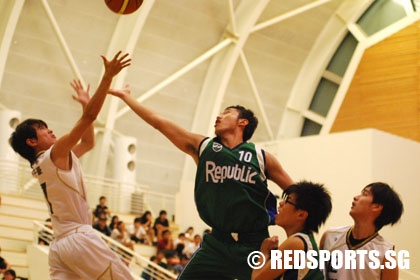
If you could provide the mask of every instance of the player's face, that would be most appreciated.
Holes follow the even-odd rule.
[[[214,126],[215,128],[215,133],[217,136],[221,136],[224,132],[233,130],[234,129],[238,126],[239,116],[239,111],[233,108],[229,108],[225,110],[218,116],[217,115],[216,121]]]
[[[275,217],[275,221],[276,225],[284,227],[290,223],[294,223],[295,220],[293,218],[297,211],[296,206],[296,199],[295,194],[291,194],[286,196],[283,196],[279,204],[278,210],[278,214]]]
[[[37,135],[37,146],[38,150],[46,150],[52,146],[56,141],[56,137],[53,132],[53,131],[44,125],[40,124],[37,124],[33,126],[35,128]]]
[[[368,215],[371,211],[373,204],[373,196],[370,190],[370,187],[368,187],[363,189],[359,195],[357,195],[353,198],[352,205],[350,210],[350,214],[352,217],[359,216]]]

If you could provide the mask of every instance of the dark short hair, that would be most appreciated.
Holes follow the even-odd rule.
[[[375,182],[366,186],[364,189],[369,188],[372,194],[373,199],[372,203],[382,204],[383,208],[380,214],[375,220],[375,226],[378,231],[384,226],[390,224],[392,225],[399,221],[402,215],[403,211],[403,204],[399,196],[388,184],[381,182]]]
[[[37,139],[37,134],[36,129],[32,126],[36,125],[48,127],[46,123],[39,119],[27,119],[19,124],[9,138],[9,142],[13,149],[17,153],[29,161],[31,165],[35,162],[36,157],[35,150],[26,143],[26,139]]]
[[[159,216],[163,215],[167,215],[167,212],[165,210],[161,210],[159,214]]]
[[[16,273],[13,269],[9,269],[5,271],[4,274],[4,275],[9,274],[13,276],[14,277],[16,277]]]
[[[252,111],[240,105],[237,105],[233,106],[229,106],[224,109],[231,109],[229,108],[236,109],[239,113],[239,118],[247,119],[249,124],[245,126],[243,134],[243,141],[245,142],[251,138],[255,131],[258,125],[258,120],[257,118]]]
[[[283,193],[283,195],[288,195],[292,194],[292,193],[296,195],[295,207],[298,209],[304,210],[308,212],[308,215],[305,224],[304,229],[308,231],[318,232],[319,227],[325,222],[331,212],[332,206],[331,197],[328,190],[321,184],[317,183],[313,183],[309,181],[300,181],[288,187]]]

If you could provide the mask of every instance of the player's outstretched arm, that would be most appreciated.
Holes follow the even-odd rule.
[[[288,187],[294,183],[290,176],[289,175],[283,168],[280,163],[275,157],[275,156],[265,151],[266,164],[267,178],[273,181],[274,182],[284,190]]]
[[[93,148],[95,143],[94,134],[94,127],[92,122],[83,134],[79,143],[74,146],[72,150],[78,158],[87,152]],[[71,95],[73,99],[81,104],[83,111],[85,110],[88,103],[90,99],[89,90],[90,92],[90,86],[88,83],[86,90],[84,89],[82,84],[80,80],[73,80],[70,84],[73,89],[75,90],[75,94]]]
[[[120,98],[141,118],[150,125],[161,132],[165,136],[177,147],[182,151],[191,156],[197,164],[198,158],[198,148],[200,143],[204,138],[204,136],[190,132],[173,122],[161,116],[149,108],[141,104],[131,95],[131,91],[129,86],[126,86],[123,90],[111,89],[109,93]]]
[[[52,159],[56,166],[62,169],[69,169],[70,165],[69,158],[69,153],[82,137],[86,131],[93,123],[96,119],[105,100],[105,98],[110,87],[113,77],[119,73],[124,68],[130,65],[131,59],[128,58],[128,54],[121,55],[121,51],[114,56],[112,60],[108,60],[103,56],[101,56],[104,64],[105,70],[100,83],[94,95],[89,100],[84,109],[81,117],[71,131],[57,140],[51,152]]]

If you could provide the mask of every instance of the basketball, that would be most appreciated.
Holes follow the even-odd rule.
[[[114,12],[120,14],[130,14],[134,12],[139,9],[143,2],[143,0],[104,0],[109,9]]]

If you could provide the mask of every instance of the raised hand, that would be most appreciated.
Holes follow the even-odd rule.
[[[131,87],[128,85],[127,85],[123,88],[125,89],[110,89],[109,88],[108,93],[117,97],[122,98],[131,94]]]
[[[131,58],[128,58],[129,54],[127,53],[120,57],[121,53],[121,51],[119,51],[113,58],[112,60],[108,61],[105,56],[101,55],[104,64],[105,70],[104,77],[107,76],[111,78],[118,74],[122,69],[130,65],[131,63]]]
[[[279,245],[278,237],[277,236],[273,236],[273,237],[266,238],[262,243],[260,249],[261,252],[266,255],[269,254],[270,251],[274,249],[277,249]]]
[[[86,90],[84,90],[83,86],[80,80],[78,80],[74,79],[70,84],[75,91],[77,93],[72,95],[73,100],[77,101],[78,102],[83,106],[84,106],[89,102],[90,98],[89,92],[90,90],[90,86],[88,83]]]

